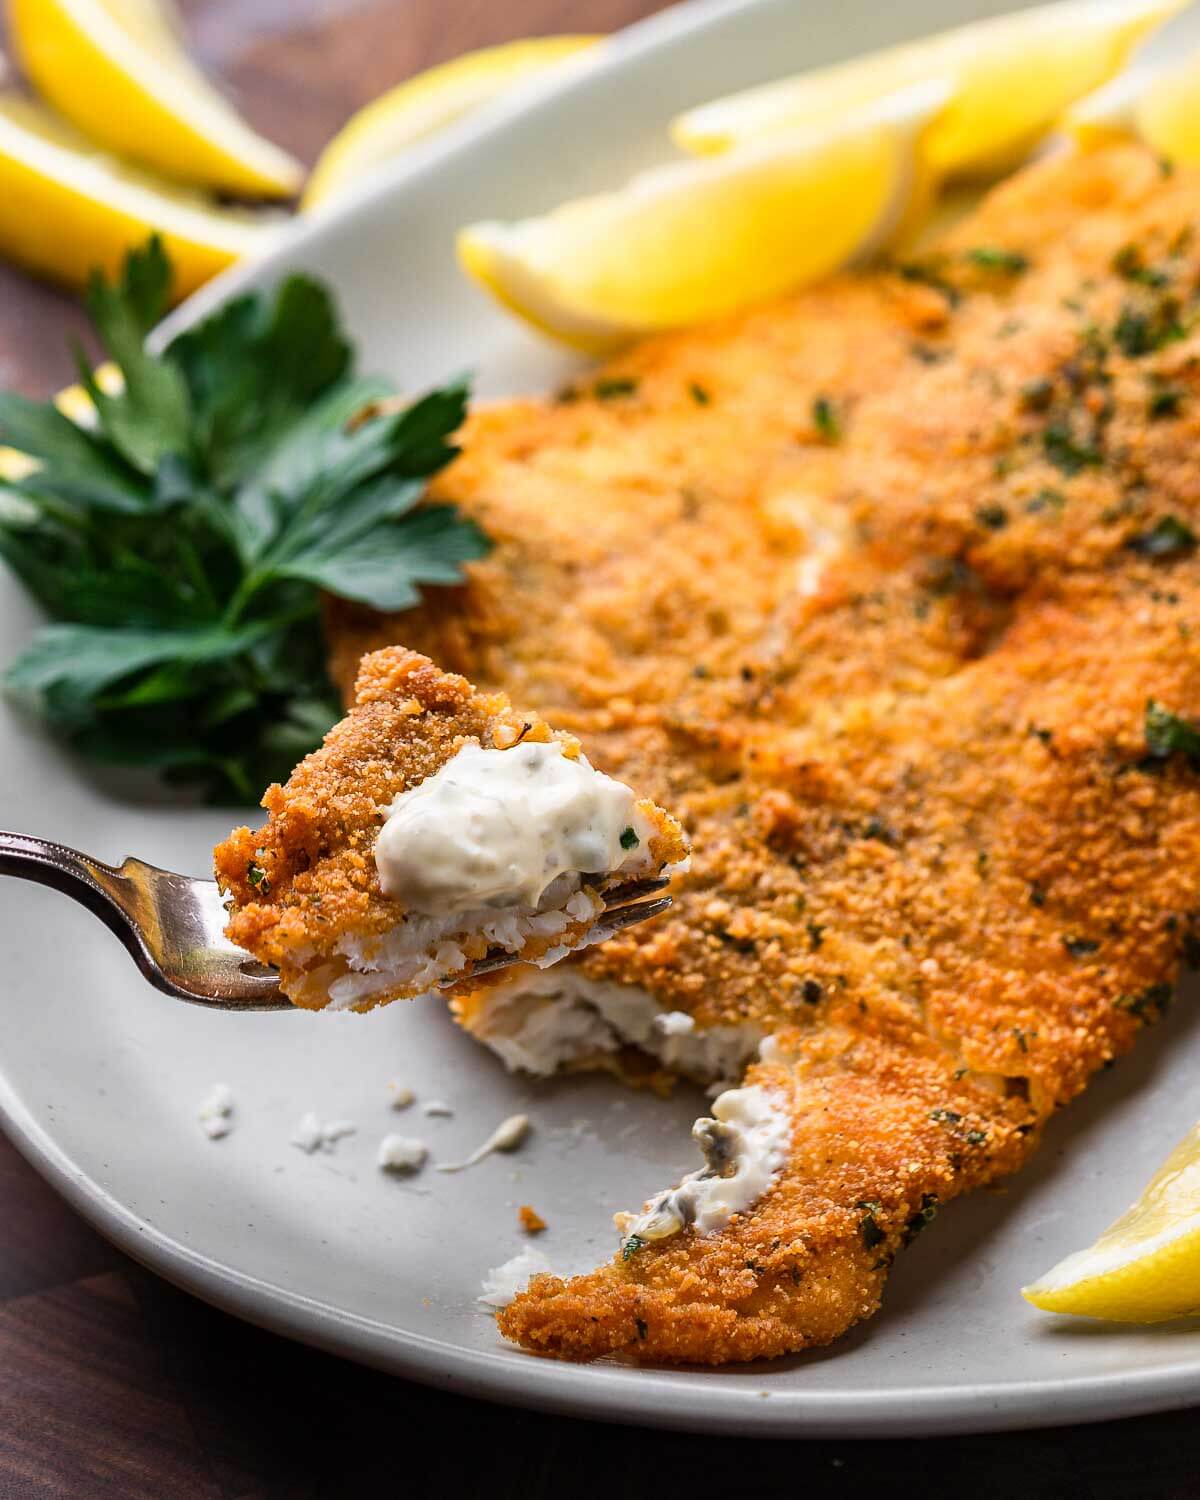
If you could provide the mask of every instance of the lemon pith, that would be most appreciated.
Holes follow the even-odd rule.
[[[508,224],[485,222],[463,229],[458,240],[459,259],[469,274],[530,323],[577,347],[598,352],[649,331],[716,317],[819,277],[878,244],[898,224],[910,200],[916,176],[915,138],[945,97],[939,88],[903,91],[839,130],[780,137],[711,159],[674,162],[643,174],[618,191],[568,202],[544,217]]]
[[[740,142],[841,115],[886,92],[921,79],[942,78],[954,88],[951,102],[926,135],[925,148],[929,165],[941,174],[993,172],[1015,163],[1071,102],[1110,79],[1145,32],[1180,9],[1185,0],[1136,0],[1130,5],[1109,0],[1064,0],[1060,3],[977,22],[914,42],[729,96],[685,112],[672,123],[673,138],[687,150],[702,153],[720,152]]]
[[[427,138],[501,94],[544,71],[548,67],[593,45],[599,38],[587,34],[533,38],[475,51],[430,69],[396,86],[356,113],[324,150],[308,181],[301,205],[311,210],[415,142]]]
[[[25,71],[43,97],[84,134],[108,151],[189,183],[255,197],[290,197],[298,190],[303,174],[297,161],[250,129],[186,57],[158,0],[8,0],[11,41]]]
[[[115,275],[128,248],[144,241],[152,230],[159,230],[175,267],[174,296],[184,296],[240,257],[264,251],[274,239],[274,227],[260,217],[215,208],[202,197],[157,181],[149,175],[98,155],[85,139],[46,109],[20,95],[0,94],[0,237],[0,253],[34,271],[79,287],[97,265]]]
[[[1138,1323],[1158,1322],[1200,1312],[1200,1124],[1174,1150],[1136,1203],[1088,1248],[1068,1256],[1021,1293],[1035,1306],[1047,1311]]]

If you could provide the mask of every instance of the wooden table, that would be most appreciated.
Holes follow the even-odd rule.
[[[180,1293],[126,1259],[78,1219],[0,1137],[0,1500],[53,1496],[79,1500],[238,1500],[318,1497],[487,1495],[495,1500],[666,1500],[667,1496],[867,1495],[884,1500],[901,1484],[924,1496],[1189,1497],[1200,1492],[1199,1419],[1187,1412],[1085,1429],[923,1442],[771,1444],[636,1431],[515,1411],[437,1393],[363,1370],[250,1328]],[[256,125],[309,160],[355,106],[412,72],[475,46],[537,32],[611,30],[659,7],[649,0],[183,0],[195,52],[222,78]],[[73,378],[66,338],[83,327],[71,298],[0,268],[0,386],[43,396]]]

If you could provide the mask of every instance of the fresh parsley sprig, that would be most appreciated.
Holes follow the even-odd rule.
[[[385,611],[416,605],[423,586],[458,582],[463,564],[487,552],[486,536],[451,505],[423,501],[426,481],[457,453],[451,438],[465,416],[466,384],[454,383],[398,411],[377,408],[392,391],[385,381],[357,376],[328,291],[306,276],[292,275],[270,296],[238,296],[155,355],[144,342],[166,306],[172,271],[159,241],[129,255],[119,282],[93,277],[87,302],[102,342],[124,379],[119,394],[105,393],[80,353],[80,377],[98,413],[93,429],[72,422],[53,405],[0,393],[0,441],[37,460],[29,475],[0,485],[0,554],[52,619],[7,669],[7,687],[85,754],[106,761],[158,769],[173,781],[199,783],[213,799],[253,799],[316,745],[339,711],[326,671],[320,621],[321,591]]]

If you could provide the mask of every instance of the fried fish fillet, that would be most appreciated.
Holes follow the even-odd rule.
[[[505,1335],[542,1354],[714,1363],[773,1356],[826,1343],[877,1308],[892,1258],[954,1196],[1018,1168],[1049,1118],[1165,1010],[1200,910],[1200,348],[1200,178],[1126,146],[1040,162],[1002,186],[920,266],[848,276],[710,328],[649,341],[555,403],[518,402],[471,418],[463,455],[437,484],[495,537],[497,550],[432,610],[385,620],[339,608],[330,619],[342,679],[365,647],[401,638],[488,685],[499,684],[586,739],[597,764],[678,810],[696,851],[668,917],[560,965],[542,1001],[571,1009],[612,988],[689,1018],[697,1033],[749,1025],[767,1038],[745,1081],[782,1127],[761,1193],[714,1225],[667,1195],[626,1225],[618,1256],[588,1276],[538,1276],[498,1319]],[[745,1177],[726,1124],[700,1125],[711,1191]],[[468,1025],[492,1003],[472,996]]]
[[[390,647],[364,657],[356,681],[354,707],[283,785],[270,787],[263,800],[270,816],[262,829],[239,828],[215,850],[216,880],[231,898],[229,938],[279,969],[281,991],[301,1007],[364,1009],[463,980],[489,953],[508,953],[545,967],[592,939],[609,891],[624,882],[649,880],[685,863],[688,851],[679,823],[663,810],[592,770],[573,735],[557,734],[537,715],[517,713],[503,692],[481,693],[411,650]],[[399,816],[392,850],[389,826]]]

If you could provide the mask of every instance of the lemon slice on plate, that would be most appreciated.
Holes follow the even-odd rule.
[[[503,93],[595,43],[598,37],[573,35],[534,38],[479,50],[428,70],[390,90],[354,115],[322,153],[307,183],[301,204],[307,211],[323,203],[412,144],[429,137]]]
[[[1084,145],[1100,144],[1124,136],[1138,136],[1163,157],[1193,166],[1200,163],[1200,10],[1194,4],[1164,24],[1142,43],[1125,69],[1115,79],[1077,103],[1067,114],[1064,123]]]
[[[1156,1322],[1200,1312],[1200,1124],[1176,1148],[1147,1187],[1141,1198],[1088,1248],[1068,1256],[1031,1286],[1022,1289],[1026,1299],[1041,1310],[1127,1322]]]
[[[465,270],[509,308],[546,333],[584,350],[602,352],[640,334],[719,316],[817,278],[883,244],[902,222],[918,187],[916,139],[947,96],[940,86],[921,85],[881,101],[840,128],[790,133],[703,161],[677,161],[641,174],[619,191],[571,201],[543,217],[511,223],[481,222],[460,231],[457,253]]]
[[[303,170],[291,156],[250,129],[187,58],[164,0],[8,0],[9,31],[14,48],[29,78],[50,104],[96,143],[113,153],[152,167],[173,178],[232,193],[258,197],[289,197],[299,190]]]
[[[923,142],[930,168],[942,175],[999,171],[1017,162],[1072,102],[1115,74],[1136,42],[1152,27],[1178,11],[1185,0],[1067,0],[1061,3],[977,22],[915,42],[727,96],[685,112],[672,122],[672,137],[687,151],[711,153],[786,130],[840,118],[883,94],[923,79],[943,79],[953,89],[952,99]]]
[[[282,220],[217,208],[202,196],[172,186],[96,152],[89,142],[47,109],[16,93],[0,95],[0,253],[35,271],[81,287],[94,266],[116,273],[128,248],[145,240],[152,230],[160,231],[176,272],[173,294],[181,298],[237,259],[264,251],[273,241]]]

